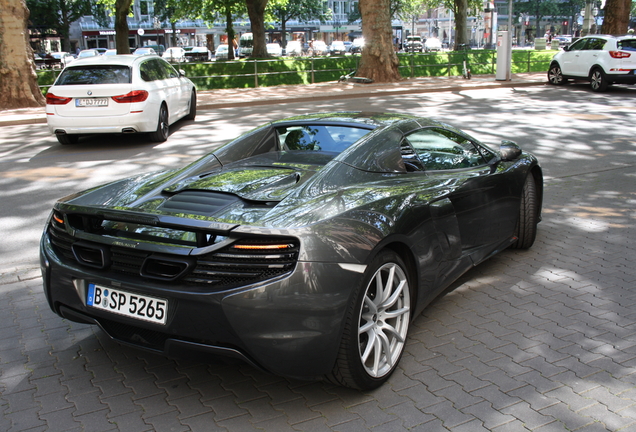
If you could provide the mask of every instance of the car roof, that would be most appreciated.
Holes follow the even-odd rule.
[[[125,55],[98,56],[90,57],[76,60],[72,63],[73,67],[83,66],[98,65],[119,65],[130,66],[137,62],[141,60],[152,56],[138,56],[123,54]],[[157,56],[153,57],[161,58]]]
[[[636,39],[636,35],[632,34],[620,35],[598,34],[590,34],[592,35],[587,35],[581,38],[581,39],[590,38],[606,38],[619,40],[628,39]]]

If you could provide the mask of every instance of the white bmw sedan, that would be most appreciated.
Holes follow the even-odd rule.
[[[163,59],[156,55],[145,56],[115,55],[78,59],[64,69],[46,95],[46,111],[49,130],[54,133],[61,144],[75,144],[81,135],[108,133],[149,133],[150,140],[162,142],[168,138],[170,125],[182,118],[194,120],[196,113],[196,88],[192,82]]]

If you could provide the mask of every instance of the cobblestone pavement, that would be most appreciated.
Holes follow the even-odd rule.
[[[636,297],[635,233],[634,139],[627,139],[619,155],[609,149],[597,149],[598,169],[582,175],[556,173],[547,183],[544,216],[535,246],[528,251],[505,251],[467,273],[414,321],[400,367],[385,386],[370,392],[357,392],[325,383],[296,381],[273,376],[241,364],[206,364],[191,360],[173,360],[117,345],[96,328],[64,321],[50,312],[43,294],[38,269],[17,267],[0,271],[0,431],[362,431],[545,431],[636,431]]]

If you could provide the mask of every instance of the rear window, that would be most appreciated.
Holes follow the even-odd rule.
[[[626,40],[622,40],[618,41],[617,46],[618,49],[621,50],[636,51],[636,39],[624,39]]]
[[[127,84],[131,83],[131,72],[129,67],[117,65],[104,65],[94,66],[89,66],[67,67],[61,74],[54,85],[70,85],[93,84]]]
[[[293,151],[297,150],[310,151],[323,151],[335,153],[340,153],[371,131],[369,129],[365,129],[346,126],[300,125],[299,126],[281,127],[276,129],[279,136],[279,141],[281,145],[281,150],[286,151]]]

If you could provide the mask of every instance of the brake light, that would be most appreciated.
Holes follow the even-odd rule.
[[[46,104],[51,105],[64,105],[68,103],[72,100],[72,98],[64,97],[57,96],[51,93],[47,93],[46,96]]]
[[[149,93],[144,90],[134,90],[125,95],[113,96],[112,98],[115,102],[120,103],[132,103],[141,102],[145,101],[148,97]]]
[[[249,250],[281,250],[290,249],[294,247],[293,245],[289,244],[241,244],[232,246],[234,249]]]
[[[631,54],[626,52],[620,51],[609,51],[610,56],[613,58],[619,59],[623,58],[627,58],[631,56]]]

